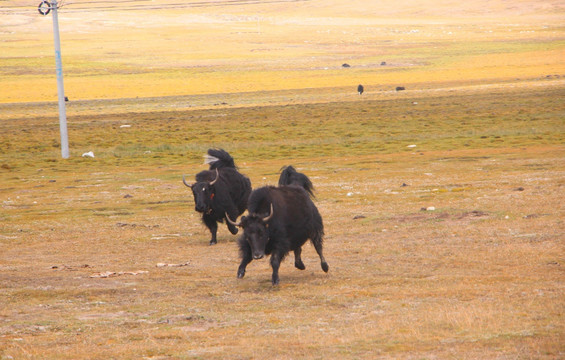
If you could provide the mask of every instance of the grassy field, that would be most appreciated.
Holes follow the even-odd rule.
[[[359,83],[363,83],[368,93],[403,85],[412,90],[439,87],[446,82],[491,83],[538,80],[547,76],[563,75],[563,60],[565,56],[564,7],[561,1],[520,1],[515,4],[483,0],[464,5],[448,0],[421,1],[400,0],[390,4],[380,1],[350,0],[273,1],[263,5],[191,7],[176,9],[156,8],[171,1],[153,0],[151,10],[143,10],[144,3],[140,2],[136,9],[104,11],[99,8],[109,4],[67,4],[60,11],[61,44],[66,93],[71,100],[106,99],[251,92],[262,91],[349,87],[352,94]],[[5,91],[0,92],[0,103],[51,101],[57,98],[54,76],[52,21],[50,16],[41,17],[35,9],[14,8],[20,12],[6,14],[0,24],[0,40],[3,50],[0,56],[0,78]],[[29,5],[27,0],[9,0],[6,5],[19,6]]]
[[[413,0],[399,0],[393,5],[367,1],[314,0],[263,5],[223,6],[159,10],[134,27],[127,11],[74,12],[70,4],[61,10],[61,23],[71,158],[61,160],[50,20],[22,12],[2,17],[0,27],[0,360],[19,359],[560,359],[565,357],[565,205],[565,51],[562,4],[557,1],[478,1],[468,5],[436,0],[431,8]],[[279,168],[290,163],[312,178],[325,228],[325,255],[331,270],[324,274],[312,245],[304,246],[305,271],[296,270],[289,259],[281,264],[279,286],[272,287],[268,260],[252,261],[243,280],[235,278],[239,262],[236,238],[220,225],[217,246],[208,246],[209,234],[194,210],[192,194],[180,181],[206,168],[202,157],[210,146],[226,148],[255,187],[277,183]],[[354,92],[360,82],[367,87],[362,97]],[[92,150],[94,158],[80,156]],[[400,84],[408,90],[393,91]]]

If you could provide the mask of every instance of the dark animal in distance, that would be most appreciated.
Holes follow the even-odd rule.
[[[405,90],[405,87],[401,86],[397,86],[399,87],[396,87],[396,91],[401,91]]]
[[[278,186],[290,185],[294,185],[299,186],[303,188],[309,193],[312,198],[315,198],[313,185],[309,178],[304,174],[296,171],[296,169],[291,165],[287,166],[283,166],[281,169],[281,174],[278,181]]]
[[[194,198],[196,211],[202,213],[202,221],[207,226],[211,233],[212,237],[210,241],[210,245],[217,244],[217,234],[218,222],[223,223],[226,214],[234,218],[242,214],[247,209],[247,200],[251,192],[251,182],[247,177],[238,172],[233,159],[227,152],[221,149],[209,149],[205,162],[210,164],[210,169],[202,171],[196,175],[194,184],[188,185],[183,174],[183,183],[187,186],[191,188]],[[234,235],[238,232],[237,228],[228,222],[227,225],[229,231]]]
[[[243,216],[238,223],[233,222],[229,216],[227,220],[232,224],[243,228],[243,234],[238,238],[241,260],[237,274],[237,278],[243,278],[245,274],[247,265],[254,259],[260,259],[269,254],[272,271],[272,284],[276,286],[279,282],[279,265],[290,251],[294,251],[295,267],[304,271],[305,266],[301,258],[302,247],[306,241],[310,239],[320,257],[322,270],[328,273],[329,267],[323,255],[323,237],[324,233],[322,219],[316,207],[304,189],[297,186],[267,186],[254,190],[251,194],[248,201],[248,216]]]
[[[360,95],[364,92],[364,88],[363,85],[359,84],[357,90],[359,94]]]

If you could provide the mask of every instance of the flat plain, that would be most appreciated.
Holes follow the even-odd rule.
[[[213,1],[182,4],[163,1],[63,3],[59,13],[71,158],[61,159],[51,16],[41,17],[25,0],[0,3],[0,359],[458,359],[559,359],[565,357],[565,205],[565,9],[561,1],[395,1]],[[180,181],[206,168],[202,156],[210,147],[227,149],[255,187],[276,184],[281,166],[292,164],[312,179],[325,227],[325,255],[331,270],[324,274],[312,245],[304,245],[304,272],[294,268],[291,255],[280,267],[281,285],[272,287],[268,260],[251,262],[244,279],[235,278],[239,261],[236,239],[220,224],[217,246],[208,246],[209,234],[195,211],[191,193]],[[357,95],[357,84],[363,84],[366,92]],[[92,150],[94,158],[80,156]]]

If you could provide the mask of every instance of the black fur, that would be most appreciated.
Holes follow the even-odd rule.
[[[292,165],[281,167],[281,174],[279,178],[278,184],[279,186],[288,185],[294,185],[299,186],[305,189],[309,193],[312,198],[315,198],[313,185],[309,178],[304,174],[296,171],[296,169]]]
[[[251,183],[249,179],[237,171],[233,159],[228,153],[223,150],[219,150],[209,149],[208,154],[218,159],[217,161],[210,163],[210,170],[205,170],[197,174],[195,178],[196,182],[192,185],[184,184],[191,187],[194,198],[196,211],[202,213],[202,221],[207,226],[211,233],[212,237],[210,241],[210,245],[217,244],[217,234],[218,222],[223,223],[226,213],[232,218],[236,218],[246,210],[247,206],[247,200],[251,192]],[[239,229],[228,222],[227,227],[232,234],[236,235]]]
[[[210,165],[209,169],[212,170],[218,168],[229,168],[238,169],[235,164],[233,159],[229,153],[222,149],[209,149],[207,152],[209,156],[216,158],[217,160],[209,163]]]
[[[304,189],[296,186],[283,186],[277,187],[267,186],[254,190],[251,194],[248,201],[249,216],[242,217],[239,225],[243,228],[244,234],[238,239],[241,261],[237,274],[239,278],[244,278],[246,267],[253,259],[259,259],[266,255],[271,255],[270,262],[273,270],[272,277],[272,285],[279,284],[278,272],[280,264],[289,252],[293,250],[295,257],[295,267],[304,271],[305,267],[301,259],[301,249],[305,242],[310,239],[320,257],[322,270],[326,273],[329,268],[323,256],[323,222],[318,210]],[[263,221],[270,215],[273,215],[267,222]]]

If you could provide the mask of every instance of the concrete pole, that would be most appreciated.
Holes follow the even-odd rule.
[[[58,94],[59,116],[61,144],[61,149],[62,157],[65,159],[69,158],[69,151],[67,127],[66,110],[65,98],[63,81],[62,64],[59,32],[57,6],[57,0],[53,0],[52,4],[53,18],[53,26],[54,38],[55,54],[56,66],[57,82]]]

